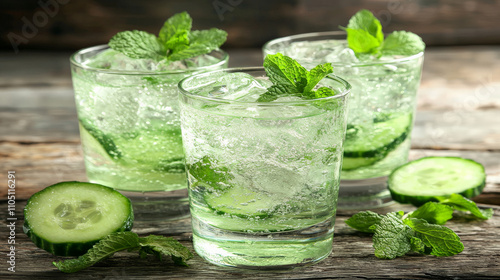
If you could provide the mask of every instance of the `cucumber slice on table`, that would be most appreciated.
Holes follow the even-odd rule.
[[[372,125],[362,126],[349,126],[347,130],[346,139],[344,146],[344,156],[342,170],[350,170],[370,165],[384,158],[387,154],[393,150],[406,139],[410,131],[412,120],[411,114],[406,114],[387,120],[375,120]]]
[[[101,239],[113,232],[127,231],[131,230],[133,223],[133,212],[130,200],[117,191],[105,186],[91,183],[75,182],[63,182],[48,187],[30,197],[24,210],[24,216],[25,220],[23,230],[37,246],[55,255],[64,256],[77,256],[83,254]]]
[[[410,203],[416,206],[422,205],[429,201],[440,201],[435,197],[448,196],[455,193],[470,198],[480,194],[484,188],[486,176],[484,168],[481,164],[469,159],[454,157],[424,157],[401,166],[393,171],[389,177],[388,182],[388,187],[394,200],[403,203]]]

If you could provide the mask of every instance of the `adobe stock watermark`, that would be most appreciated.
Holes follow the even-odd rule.
[[[8,233],[7,242],[8,246],[7,261],[8,266],[7,270],[11,272],[15,272],[16,266],[16,246],[15,248],[16,240],[16,224],[17,218],[15,215],[16,202],[15,197],[16,182],[16,178],[15,171],[7,171],[7,185],[8,189],[7,194],[7,205],[8,203],[7,212],[8,212],[7,219],[7,223]]]
[[[64,5],[70,2],[70,0],[39,0],[38,3],[39,9],[33,13],[31,20],[24,16],[21,19],[23,24],[19,33],[12,32],[8,33],[7,37],[15,53],[19,53],[19,45],[28,43],[30,39],[34,38],[39,32],[39,29],[45,27],[49,22],[49,18],[52,18],[57,15],[60,10],[61,5]]]
[[[225,20],[224,15],[225,13],[234,11],[235,8],[240,5],[243,1],[244,0],[216,0],[212,2],[214,9],[220,20],[221,21]]]

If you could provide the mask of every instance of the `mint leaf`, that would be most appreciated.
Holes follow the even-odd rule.
[[[159,33],[158,37],[161,44],[163,44],[166,49],[174,52],[182,50],[188,47],[189,43],[189,39],[188,36],[192,26],[192,20],[187,12],[182,12],[175,15],[166,20]]]
[[[308,71],[303,67],[296,61],[290,57],[282,55],[281,53],[278,53],[274,55],[267,55],[264,61],[263,65],[268,76],[270,80],[274,84],[289,86],[293,87],[297,92],[302,93],[307,84]]]
[[[414,237],[414,231],[402,221],[400,213],[388,213],[376,226],[373,238],[373,246],[375,250],[375,256],[379,258],[388,259],[393,259],[399,256],[402,256],[411,251],[412,247],[411,239]]]
[[[347,41],[350,48],[357,54],[365,53],[374,54],[378,52],[378,49],[381,45],[384,39],[384,35],[382,32],[382,27],[379,20],[368,10],[361,10],[350,18],[347,28],[343,28],[347,33]]]
[[[141,256],[147,253],[153,253],[161,259],[161,254],[171,256],[176,264],[186,265],[186,261],[192,257],[192,253],[185,247],[177,241],[171,238],[153,235],[143,238],[139,238],[137,234],[132,232],[116,232],[105,237],[96,244],[86,253],[76,259],[70,259],[53,263],[60,271],[67,273],[73,273],[89,267],[102,260],[112,256],[114,253],[125,250],[131,251],[134,250],[140,250]]]
[[[345,221],[346,224],[355,229],[359,231],[370,233],[374,233],[375,231],[375,225],[379,223],[383,218],[384,216],[371,211],[364,211],[356,214],[351,217]]]
[[[419,238],[415,237],[411,237],[410,240],[411,251],[418,253],[424,254],[426,250],[426,247],[423,241]]]
[[[332,89],[327,87],[322,87],[315,91],[314,90],[314,94],[313,98],[317,99],[319,98],[323,98],[331,96],[333,96],[337,93]]]
[[[172,238],[168,238],[163,236],[151,235],[143,238],[139,238],[139,242],[142,247],[141,251],[154,254],[161,260],[162,259],[162,255],[171,256],[175,264],[187,266],[186,260],[192,259],[193,255],[189,249],[185,247],[176,240]]]
[[[142,59],[146,59],[161,60],[164,54],[161,46],[157,40],[156,36],[147,32],[134,30],[135,31],[128,31],[120,32],[111,38],[108,44],[114,50],[122,53],[127,56],[131,58]]]
[[[110,39],[109,46],[113,49],[124,54],[129,57],[139,59],[152,59],[157,61],[165,59],[172,61],[182,60],[209,53],[219,47],[226,41],[227,35],[225,31],[214,28],[209,30],[191,31],[192,25],[192,19],[186,11],[175,15],[166,20],[157,37],[154,35],[144,31],[128,31],[120,32]]]
[[[295,91],[297,91],[295,87],[291,85],[275,84],[268,88],[266,93],[260,95],[256,102],[270,102],[275,100],[279,98],[278,97],[290,94],[294,94],[299,95],[301,94]]]
[[[384,36],[380,22],[369,10],[359,10],[349,21],[347,28],[340,27],[347,32],[347,40],[349,47],[355,52],[358,57],[360,54],[383,55],[412,55],[421,52],[425,49],[425,45],[420,37],[414,33],[403,31],[396,31],[391,34],[384,40]]]
[[[192,176],[199,182],[203,182],[204,186],[210,187],[215,190],[219,190],[229,186],[222,185],[221,183],[227,182],[235,178],[230,172],[228,168],[219,165],[218,161],[207,156],[204,156],[201,160],[187,166],[188,173]],[[191,186],[195,188],[195,185]]]
[[[307,81],[306,85],[303,89],[302,91],[304,92],[308,92],[312,91],[317,84],[324,78],[329,74],[333,73],[333,68],[331,64],[327,63],[325,64],[317,65],[317,66],[310,70],[307,74]]]
[[[57,268],[63,272],[68,273],[76,272],[91,266],[104,259],[111,256],[118,251],[138,249],[140,248],[139,239],[136,233],[130,232],[116,232],[102,239],[83,255],[75,259],[69,259],[64,261],[54,262],[53,263]]]
[[[413,218],[418,218],[423,219],[430,223],[435,224],[442,225],[444,224],[453,217],[453,212],[454,212],[453,208],[447,205],[441,204],[434,202],[428,202],[423,205],[413,212],[408,215],[408,217]]]
[[[369,11],[364,9],[359,11],[350,19],[348,24],[347,29],[358,30],[363,30],[367,32],[370,36],[374,38],[379,45],[384,41],[384,35],[382,31],[382,27],[380,21]]]
[[[430,247],[432,249],[430,253],[431,255],[440,256],[451,256],[462,252],[464,248],[463,244],[458,236],[450,229],[441,225],[430,224],[426,221],[422,219],[408,218],[403,221],[405,225],[409,226],[415,233],[415,237],[416,237],[422,240],[426,247]]]
[[[222,45],[226,41],[227,35],[225,31],[214,28],[209,30],[193,31],[189,34],[189,44],[186,48],[175,50],[168,56],[169,60],[174,61],[181,60],[189,58],[208,53],[216,49]]]
[[[346,30],[347,34],[347,41],[349,46],[356,54],[365,53],[373,53],[373,54],[378,52],[378,48],[380,44],[377,39],[372,36],[365,30],[359,30],[347,28]]]
[[[396,31],[387,36],[387,37],[383,43],[381,50],[382,55],[412,55],[424,51],[425,47],[425,44],[419,36],[413,33],[404,31]]]
[[[334,90],[327,87],[322,87],[317,90],[313,90],[319,82],[329,74],[333,73],[333,68],[329,62],[315,67],[310,72],[293,59],[280,53],[273,55],[267,55],[263,64],[266,72],[269,79],[274,85],[268,88],[268,91],[260,96],[257,101],[260,102],[268,102],[273,101],[282,96],[297,96],[306,99],[312,99],[332,96],[336,94]]]
[[[449,197],[445,198],[444,197],[438,198],[440,201],[440,203],[448,205],[459,211],[469,211],[473,215],[481,219],[490,219],[493,215],[493,209],[489,208],[485,209],[479,209],[474,201],[468,199],[459,194],[453,194]]]

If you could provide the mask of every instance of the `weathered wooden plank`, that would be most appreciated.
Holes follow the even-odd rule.
[[[169,260],[162,263],[152,259],[139,259],[137,253],[122,252],[92,267],[78,273],[69,275],[63,274],[52,266],[51,261],[63,259],[53,256],[38,248],[19,230],[16,235],[17,268],[15,275],[1,269],[0,276],[4,279],[10,276],[42,279],[46,278],[87,279],[91,277],[105,278],[147,277],[153,279],[159,279],[166,276],[170,279],[234,279],[243,277],[248,279],[405,279],[492,279],[500,274],[500,233],[500,208],[496,208],[494,217],[486,221],[470,220],[465,217],[457,217],[446,224],[460,236],[466,250],[456,256],[439,258],[431,256],[423,256],[412,254],[392,260],[379,260],[373,254],[371,236],[351,230],[344,222],[351,215],[338,215],[336,221],[333,253],[325,260],[317,264],[289,271],[252,271],[219,267],[207,263],[197,256],[189,262],[190,267],[186,268],[173,266]],[[176,221],[152,223],[136,222],[133,229],[142,236],[149,234],[161,234],[174,237],[192,250],[190,218]],[[412,207],[395,204],[376,211],[380,213],[399,210],[412,211]],[[4,210],[0,215],[1,236],[7,236]],[[18,220],[16,224],[20,230],[23,220],[18,210]],[[18,201],[17,208],[22,209],[25,201]],[[6,201],[0,201],[0,208],[6,209]],[[0,247],[3,252],[7,251],[7,245],[2,243]]]
[[[21,144],[13,142],[6,142],[0,143],[0,170],[15,170],[19,188],[17,195],[19,199],[26,199],[35,192],[49,185],[62,181],[86,181],[85,170],[83,161],[83,157],[79,141],[64,143],[37,143]],[[492,204],[500,205],[500,160],[500,152],[470,151],[430,150],[412,150],[410,154],[410,159],[414,159],[426,156],[459,156],[476,160],[485,166],[487,174],[487,186],[484,194],[477,198],[484,203],[488,202]],[[6,188],[0,188],[0,197],[5,197],[7,189]],[[0,181],[6,181],[6,173],[0,173]]]

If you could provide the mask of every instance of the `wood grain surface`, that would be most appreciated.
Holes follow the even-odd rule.
[[[422,82],[419,94],[417,115],[412,137],[411,159],[432,155],[459,156],[473,159],[485,165],[488,183],[483,193],[474,199],[483,207],[494,207],[494,217],[486,221],[471,220],[466,216],[457,216],[446,225],[458,233],[466,249],[456,256],[444,258],[428,256],[410,255],[392,260],[379,260],[374,255],[370,236],[348,228],[344,222],[353,212],[341,212],[337,214],[333,254],[321,263],[290,271],[250,271],[212,266],[195,255],[188,268],[173,266],[169,260],[161,263],[148,259],[139,259],[135,253],[123,252],[93,267],[71,275],[61,273],[51,265],[52,261],[61,259],[36,248],[22,232],[22,211],[27,198],[35,192],[53,183],[70,180],[86,181],[79,137],[76,114],[69,70],[68,53],[53,53],[37,52],[21,53],[15,57],[8,53],[0,53],[0,155],[0,246],[1,252],[0,279],[7,279],[158,279],[412,279],[498,279],[500,274],[500,52],[500,47],[456,47],[429,49],[426,53]],[[7,272],[6,255],[9,248],[5,241],[9,233],[7,227],[7,170],[16,170],[16,273]],[[149,222],[137,221],[133,230],[141,235],[155,233],[174,237],[192,249],[190,222],[190,218],[174,221]],[[231,50],[231,66],[249,66],[262,64],[259,49]],[[397,210],[413,210],[412,206],[394,204],[376,211],[382,213]]]

